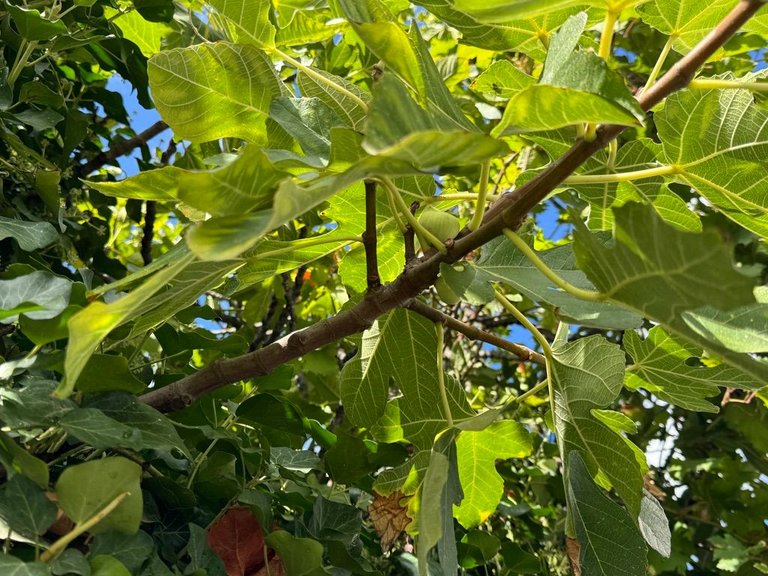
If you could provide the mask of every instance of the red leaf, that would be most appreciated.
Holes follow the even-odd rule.
[[[222,559],[228,576],[250,576],[258,572],[265,565],[265,547],[263,531],[257,520],[248,508],[242,507],[235,507],[228,510],[209,530],[207,540],[209,547]]]

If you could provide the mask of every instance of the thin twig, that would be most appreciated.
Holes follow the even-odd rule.
[[[367,285],[369,291],[373,291],[379,288],[381,284],[378,268],[377,251],[377,239],[376,224],[377,220],[376,211],[376,193],[377,185],[375,181],[369,180],[365,180],[365,214],[366,226],[365,231],[362,236],[366,259]]]
[[[164,131],[169,128],[168,124],[160,120],[139,134],[129,139],[124,140],[118,143],[108,151],[102,152],[85,164],[78,168],[79,176],[84,177],[105,165],[114,163],[116,159],[129,153],[135,149],[146,144],[150,140]]]
[[[512,353],[523,361],[531,361],[543,365],[545,364],[545,356],[522,345],[510,342],[500,337],[465,323],[438,310],[418,300],[413,300],[407,307],[411,310],[435,322],[443,323],[448,328],[461,333],[474,340],[479,340],[488,343]]]
[[[406,225],[403,235],[404,245],[404,258],[406,267],[410,266],[416,259],[415,240],[415,233],[413,229],[410,225]],[[420,205],[419,202],[415,201],[411,204],[410,209],[411,213],[415,215]]]

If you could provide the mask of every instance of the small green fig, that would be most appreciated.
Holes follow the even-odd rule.
[[[461,299],[451,288],[443,276],[439,276],[434,286],[438,296],[445,304],[452,305],[458,304],[461,300]]]
[[[458,218],[452,214],[440,211],[428,206],[419,217],[418,221],[424,228],[433,234],[442,241],[446,241],[455,237],[459,232],[461,228]]]

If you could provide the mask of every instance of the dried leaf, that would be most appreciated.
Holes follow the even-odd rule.
[[[387,496],[383,496],[376,494],[373,502],[369,507],[368,512],[376,530],[380,537],[382,551],[385,552],[389,550],[406,527],[412,520],[407,514],[407,505],[401,505],[401,500],[406,497],[399,491],[396,491]]]
[[[580,554],[581,550],[579,542],[576,538],[567,537],[566,542],[566,552],[573,575],[574,576],[581,576]]]
[[[227,576],[258,576],[262,574],[280,575],[284,573],[281,562],[273,551],[269,550],[269,571],[266,570],[265,559],[265,541],[263,531],[258,521],[247,507],[234,507],[229,510],[210,528],[207,539],[209,547],[224,563]]]

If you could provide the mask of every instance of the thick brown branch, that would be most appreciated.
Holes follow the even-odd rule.
[[[473,232],[464,229],[445,255],[436,253],[415,262],[394,281],[376,291],[367,294],[361,302],[346,311],[289,335],[263,348],[242,356],[215,362],[198,372],[160,389],[151,391],[140,398],[161,411],[181,409],[206,393],[228,384],[268,373],[277,367],[308,352],[368,328],[377,317],[395,308],[405,306],[422,291],[435,282],[442,262],[455,262],[502,233],[504,228],[516,229],[530,210],[542,200],[589,157],[621,132],[625,127],[606,126],[599,129],[593,142],[579,141],[563,156],[528,183],[501,198],[487,213],[481,226]],[[687,55],[674,65],[666,75],[639,99],[642,109],[649,110],[671,93],[684,87],[698,68],[742,26],[764,4],[758,0],[742,0],[723,21]]]
[[[521,345],[507,341],[500,337],[463,322],[436,309],[418,300],[414,300],[408,305],[409,309],[437,323],[442,323],[450,329],[459,332],[472,339],[486,342],[511,353],[524,361],[531,361],[543,365],[547,361],[543,355]]]
[[[376,191],[377,185],[375,181],[369,180],[365,180],[365,211],[366,227],[362,237],[366,258],[367,286],[369,291],[378,289],[381,285],[378,269],[377,250],[377,237],[376,224],[377,220],[376,205]]]
[[[129,153],[135,149],[146,144],[151,139],[166,130],[169,126],[164,121],[160,120],[139,134],[132,138],[121,141],[114,146],[108,151],[102,152],[85,164],[80,166],[78,170],[80,176],[84,177],[105,165],[114,163],[116,159]]]

